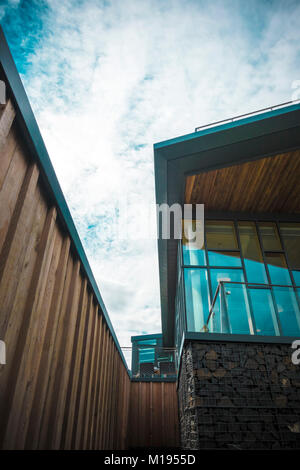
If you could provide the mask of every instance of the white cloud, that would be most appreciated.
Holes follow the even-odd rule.
[[[158,269],[156,243],[148,240],[123,242],[109,236],[111,208],[122,196],[154,204],[153,143],[190,132],[197,126],[285,101],[290,99],[292,82],[300,77],[300,5],[296,2],[252,2],[247,2],[163,1],[114,0],[110,2],[92,0],[74,1],[49,0],[45,31],[28,60],[31,64],[23,79],[53,163],[84,245],[94,273],[121,345],[130,345],[130,334],[152,333],[160,330],[160,311]]]

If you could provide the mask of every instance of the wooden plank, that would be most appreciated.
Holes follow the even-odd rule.
[[[44,248],[40,246],[41,251],[45,252],[43,265],[35,291],[35,300],[32,308],[25,346],[23,350],[22,361],[16,389],[20,411],[20,416],[18,420],[15,448],[23,449],[24,447],[30,415],[33,403],[41,358],[43,349],[51,302],[55,281],[55,275],[59,260],[61,241],[55,228],[56,210],[57,209],[53,208],[49,211],[44,231],[48,232],[47,243]],[[13,406],[15,414],[17,407],[16,402]],[[21,390],[24,394],[23,400],[21,400]],[[40,251],[38,257],[42,257]]]
[[[7,422],[7,426],[3,444],[4,448],[14,448],[16,444],[15,441],[16,434],[19,430],[18,427],[23,398],[22,391],[30,389],[29,384],[33,381],[34,371],[30,375],[30,367],[35,366],[34,354],[33,350],[34,340],[37,335],[37,324],[39,316],[41,304],[46,283],[51,260],[54,242],[53,233],[56,216],[56,209],[52,208],[48,213],[39,245],[38,250],[39,255],[37,259],[24,311],[24,316],[13,360],[13,365],[10,376],[6,398],[7,411],[2,422],[3,424]]]
[[[55,402],[52,411],[51,448],[56,449],[60,449],[62,427],[64,414],[70,370],[77,315],[73,313],[77,311],[81,284],[81,280],[79,272],[80,266],[79,260],[75,260],[74,264],[66,309],[65,320],[63,324],[62,340],[60,350],[58,367],[56,373],[56,380],[54,388],[54,392]]]
[[[89,354],[88,366],[89,368],[87,381],[86,386],[86,395],[84,415],[84,421],[83,428],[84,430],[81,441],[80,446],[81,449],[87,449],[88,436],[89,432],[90,420],[90,413],[92,401],[92,395],[94,376],[95,359],[97,347],[98,323],[99,319],[96,313],[94,302],[92,306],[93,322],[93,328],[92,332],[90,349]]]
[[[101,384],[103,372],[104,364],[104,357],[105,335],[105,331],[104,322],[102,314],[99,314],[100,326],[99,350],[99,356],[97,376],[97,380],[95,405],[95,409],[94,413],[95,417],[93,427],[92,439],[91,448],[95,450],[97,447],[98,434],[99,426],[99,421],[101,402]]]
[[[82,425],[83,415],[85,403],[85,395],[86,381],[88,366],[88,353],[90,345],[90,341],[92,329],[92,312],[91,305],[93,301],[92,296],[90,292],[87,293],[86,317],[83,340],[82,353],[80,360],[80,367],[78,381],[78,386],[76,396],[74,419],[74,424],[72,432],[71,449],[79,449],[79,447],[82,431]]]
[[[0,192],[7,174],[9,168],[11,164],[12,159],[17,147],[17,139],[15,130],[14,126],[13,126],[1,150],[0,151]]]
[[[96,318],[94,314],[93,305],[93,294],[90,293],[88,306],[89,314],[88,313],[89,318],[87,335],[84,354],[83,359],[82,368],[81,387],[79,401],[79,408],[77,420],[77,424],[76,435],[74,445],[74,449],[83,449],[82,445],[84,440],[85,426],[86,405],[88,394],[89,387],[90,365],[92,346],[93,341],[92,341]]]
[[[53,422],[54,423],[56,413],[57,399],[55,392],[58,386],[57,381],[60,374],[60,370],[63,365],[61,359],[61,344],[64,340],[63,336],[64,328],[64,323],[67,321],[66,316],[67,305],[74,264],[71,256],[69,256],[67,260],[66,274],[64,278],[64,286],[60,305],[60,309],[54,342],[51,369],[52,373],[50,374],[47,386],[47,392],[44,407],[40,433],[38,447],[42,449],[51,449],[52,441],[52,437],[54,430]]]
[[[107,363],[109,340],[109,336],[105,322],[103,325],[103,341],[102,362],[101,373],[99,394],[98,415],[98,419],[96,431],[95,435],[96,439],[95,445],[96,449],[101,449],[101,435],[103,427],[103,420],[104,398],[105,391],[107,372]]]
[[[300,213],[300,150],[294,151],[240,164],[187,177],[186,181],[185,202],[194,204],[199,203],[205,204],[206,210],[266,213],[282,213]]]
[[[107,424],[108,406],[107,402],[109,394],[109,387],[111,370],[112,356],[111,351],[112,353],[112,343],[113,341],[110,334],[109,330],[107,330],[108,340],[108,345],[106,359],[106,364],[107,366],[105,371],[104,382],[104,390],[102,403],[101,410],[101,427],[99,435],[100,443],[98,447],[100,449],[105,449],[106,443]]]
[[[37,449],[41,430],[41,424],[45,407],[49,381],[51,374],[51,370],[53,358],[56,334],[59,321],[60,309],[63,295],[64,285],[64,281],[66,274],[68,256],[69,258],[70,241],[69,237],[62,238],[62,247],[60,251],[57,250],[57,257],[59,254],[59,263],[55,275],[56,275],[54,288],[52,296],[50,309],[43,347],[42,355],[39,367],[37,384],[36,385],[36,391],[30,415],[26,441],[25,447],[28,449]]]
[[[73,427],[77,425],[74,421],[75,409],[79,378],[81,358],[83,354],[83,340],[86,320],[87,296],[87,281],[85,278],[81,283],[81,289],[77,315],[77,319],[75,335],[73,346],[72,359],[70,369],[70,378],[66,400],[65,412],[62,435],[61,449],[71,449],[72,435]]]
[[[99,338],[98,363],[96,375],[96,381],[95,398],[93,414],[93,421],[92,428],[91,432],[92,436],[90,448],[95,449],[97,437],[98,424],[99,420],[99,410],[100,402],[99,404],[100,394],[100,388],[101,376],[103,368],[103,342],[104,328],[103,317],[98,311],[100,327]]]
[[[95,337],[93,352],[92,365],[92,371],[90,381],[91,394],[90,395],[90,405],[89,414],[87,417],[87,427],[86,425],[87,437],[85,447],[86,449],[90,449],[91,447],[92,436],[94,423],[94,412],[96,396],[95,397],[96,392],[97,382],[97,376],[99,359],[100,341],[100,323],[101,325],[100,317],[98,313],[98,306],[96,306],[95,311],[96,320]]]
[[[16,114],[12,101],[9,99],[6,104],[4,109],[1,114],[0,119],[0,156],[2,152],[6,142],[6,139],[8,135],[14,119]]]

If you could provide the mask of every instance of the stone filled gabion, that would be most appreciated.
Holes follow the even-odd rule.
[[[300,448],[300,366],[294,365],[291,360],[292,348],[286,344],[226,343],[206,343],[194,341],[185,345],[183,353],[178,387],[181,443],[183,449],[287,449]]]

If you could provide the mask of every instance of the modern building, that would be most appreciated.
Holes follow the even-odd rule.
[[[202,246],[196,246],[185,239],[158,240],[159,254],[163,341],[164,347],[176,347],[178,354],[178,396],[182,448],[234,448],[243,449],[298,448],[300,443],[300,368],[292,362],[292,344],[300,335],[300,104],[287,103],[267,110],[198,128],[194,133],[154,145],[156,192],[157,204],[192,204],[194,209],[197,204],[204,204],[204,238]]]
[[[191,204],[196,217],[196,204],[204,204],[203,243],[195,247],[189,238],[178,239],[172,226],[170,239],[158,239],[161,299],[162,333],[132,337],[132,372],[128,368],[72,219],[3,33],[0,28],[0,80],[6,91],[0,110],[0,339],[6,347],[6,364],[0,364],[0,447],[4,449],[119,449],[140,448],[225,449],[300,448],[300,366],[292,361],[292,342],[300,337],[300,104],[290,104],[198,129],[191,134],[154,145],[156,196],[158,205]],[[185,220],[183,225],[199,226],[197,219],[193,222]]]

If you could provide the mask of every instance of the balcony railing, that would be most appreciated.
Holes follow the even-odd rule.
[[[133,378],[172,378],[177,376],[177,358],[176,356],[177,352],[175,348],[165,348],[160,346],[154,345],[141,345],[137,347],[138,353],[138,367],[137,373],[133,374]]]
[[[209,313],[207,321],[202,330],[206,332],[214,333],[258,335],[275,336],[300,336],[300,322],[299,299],[300,288],[289,285],[259,284],[241,282],[223,281],[219,282]]]

